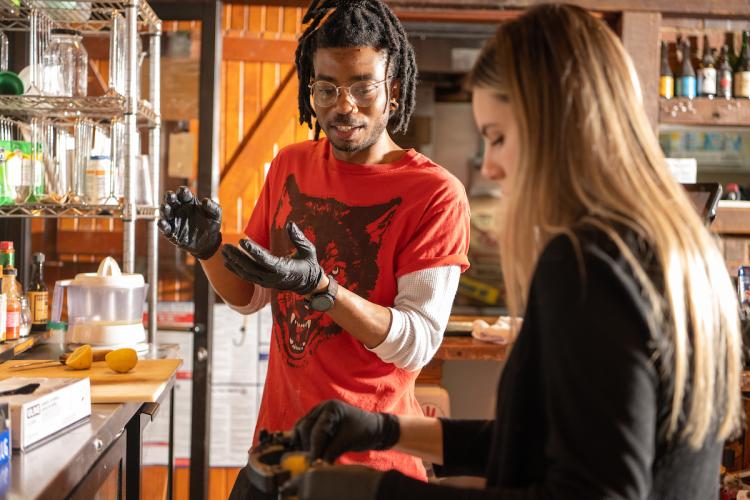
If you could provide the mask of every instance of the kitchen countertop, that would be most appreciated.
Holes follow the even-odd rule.
[[[92,412],[90,418],[56,434],[36,447],[24,452],[14,450],[11,459],[11,484],[5,498],[12,499],[43,498],[56,498],[67,497],[86,476],[97,461],[123,433],[127,423],[141,410],[143,403],[130,402],[111,404],[92,404]],[[56,359],[62,351],[60,344],[41,344],[15,359]],[[159,396],[159,401],[168,396],[174,384],[175,379],[173,375]],[[154,345],[148,357],[158,357],[160,349]]]

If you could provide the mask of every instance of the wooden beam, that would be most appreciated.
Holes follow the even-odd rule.
[[[640,83],[644,108],[654,130],[658,127],[659,111],[659,49],[661,18],[661,14],[650,12],[633,12],[627,11],[622,13],[621,22],[621,34],[623,45],[630,55],[635,67]]]
[[[236,200],[243,193],[245,188],[252,179],[259,167],[272,159],[274,142],[286,128],[296,112],[297,88],[296,70],[293,66],[284,77],[276,91],[248,131],[221,173],[220,183],[219,198],[227,211],[235,210]],[[226,214],[225,220],[234,220],[230,214]]]
[[[629,10],[634,11],[726,16],[736,18],[750,15],[750,3],[746,0],[728,0],[721,2],[707,2],[703,0],[571,0],[572,3],[590,10],[606,12],[620,12]],[[496,10],[519,9],[524,9],[549,2],[545,0],[388,0],[388,4],[392,9],[413,8],[429,9],[433,8],[462,10],[467,9],[492,9]]]
[[[248,62],[260,62],[269,63],[294,64],[294,57],[297,44],[297,40],[281,40],[263,39],[255,37],[245,36],[224,36],[223,41],[223,59]]]

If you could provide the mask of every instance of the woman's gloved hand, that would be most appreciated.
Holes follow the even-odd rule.
[[[215,201],[205,198],[199,203],[188,187],[182,186],[175,192],[167,190],[160,208],[159,229],[170,242],[200,259],[207,259],[214,255],[221,245],[221,208]]]
[[[384,450],[393,447],[400,439],[400,427],[398,419],[395,415],[384,413],[376,413],[365,411],[340,401],[330,400],[318,405],[296,423],[293,429],[292,439],[295,444],[310,452],[310,460],[322,459],[331,463],[342,454],[351,451]]]
[[[306,295],[314,291],[322,279],[324,272],[318,262],[315,247],[295,224],[290,222],[286,226],[289,237],[296,248],[296,253],[290,257],[282,257],[274,256],[261,246],[249,239],[242,239],[239,244],[242,250],[232,245],[224,245],[222,249],[225,265],[228,269],[241,278],[267,288],[296,292],[301,295]]]
[[[359,465],[339,465],[314,468],[303,474],[287,482],[280,490],[283,495],[294,496],[300,500],[325,500],[336,499],[359,500],[373,500],[377,499],[378,489],[384,473],[376,470]]]

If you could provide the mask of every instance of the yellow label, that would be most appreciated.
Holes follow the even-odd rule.
[[[669,76],[660,76],[660,96],[666,98],[672,98],[674,95],[674,81],[673,77]]]
[[[490,304],[496,303],[499,297],[500,291],[498,288],[473,278],[468,277],[464,275],[460,277],[458,293],[464,296],[470,297],[483,302]]]
[[[42,292],[28,292],[30,307],[32,315],[32,324],[46,324],[48,321],[48,291]]]

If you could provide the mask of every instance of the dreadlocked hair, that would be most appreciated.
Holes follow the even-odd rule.
[[[405,133],[415,105],[417,70],[413,48],[409,42],[402,25],[387,5],[382,0],[312,0],[311,4],[302,20],[303,24],[310,23],[301,36],[296,50],[295,59],[299,84],[298,103],[301,124],[307,123],[313,129],[313,117],[316,116],[311,104],[308,83],[314,78],[313,55],[318,48],[336,48],[371,47],[377,50],[386,50],[388,57],[387,77],[397,78],[400,82],[400,93],[396,110],[390,115],[388,127],[392,133]],[[316,121],[315,126],[315,139],[319,139],[320,127]]]

